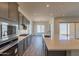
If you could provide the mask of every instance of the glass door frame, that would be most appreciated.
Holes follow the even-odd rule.
[[[74,33],[74,39],[77,39],[76,32],[77,34],[76,28],[77,30],[77,25],[76,27],[77,23],[79,23],[79,22],[61,22],[59,24],[59,39],[60,37],[60,24],[65,23],[67,24],[67,41],[68,39],[68,35],[69,37],[68,32],[68,24],[70,23],[74,23],[74,31],[75,35]]]
[[[61,41],[60,36],[61,36],[60,31],[60,24],[66,24],[67,26],[66,32],[67,32],[66,34],[62,34],[62,35],[66,35],[67,36],[67,40],[68,40],[68,23],[59,23],[59,38]]]

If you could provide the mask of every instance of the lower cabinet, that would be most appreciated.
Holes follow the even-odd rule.
[[[28,48],[31,43],[31,37],[29,36],[27,37],[18,43],[18,55],[21,56],[24,54],[24,53]]]
[[[27,50],[28,46],[28,38],[25,38],[23,41],[23,51],[25,52]]]
[[[30,37],[28,37],[28,47],[30,44]]]
[[[18,55],[21,56],[23,55],[23,40],[19,42],[18,45]]]
[[[66,51],[47,51],[47,56],[66,56]]]
[[[26,49],[26,39],[24,39],[23,42],[23,53]]]
[[[25,42],[25,50],[27,50],[28,46],[28,39],[26,39]]]

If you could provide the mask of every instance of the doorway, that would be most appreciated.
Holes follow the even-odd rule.
[[[43,25],[37,25],[36,28],[37,29],[36,32],[37,35],[43,35],[45,32],[45,26]]]

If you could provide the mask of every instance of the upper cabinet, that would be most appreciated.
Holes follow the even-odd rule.
[[[9,21],[18,23],[18,4],[14,2],[0,2],[0,18],[6,19],[5,20],[5,21]]]
[[[14,21],[18,21],[18,17],[19,13],[18,12],[18,4],[14,2],[10,2],[9,4],[8,2],[8,9],[9,13],[8,11],[9,15],[8,13],[9,20]]]
[[[0,18],[3,18],[8,19],[8,2],[0,2]]]

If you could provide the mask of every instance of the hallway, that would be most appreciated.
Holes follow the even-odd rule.
[[[28,48],[24,54],[24,56],[44,56],[43,49],[43,45],[42,36],[33,36],[31,40],[31,44]]]

